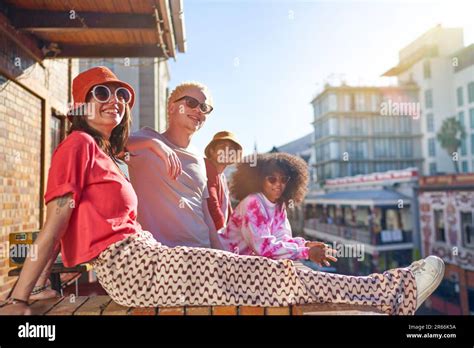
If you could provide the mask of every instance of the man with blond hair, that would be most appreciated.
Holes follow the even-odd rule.
[[[196,82],[186,82],[177,86],[169,96],[167,109],[168,121],[168,129],[162,133],[148,127],[131,134],[126,148],[130,153],[127,157],[131,182],[138,196],[138,220],[144,230],[150,231],[158,241],[168,246],[212,247],[221,248],[207,205],[208,192],[206,171],[203,156],[190,144],[193,134],[200,129],[213,109],[211,96],[206,86]]]

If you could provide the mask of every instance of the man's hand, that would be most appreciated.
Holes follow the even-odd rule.
[[[305,246],[310,248],[309,253],[309,259],[317,264],[322,267],[323,265],[330,266],[329,261],[336,262],[338,259],[333,256],[338,252],[331,248],[324,243],[320,242],[305,242]]]
[[[158,156],[163,160],[166,166],[168,174],[172,179],[176,179],[182,172],[182,167],[181,162],[175,152],[168,146],[163,142],[157,139],[152,138],[154,139],[150,139],[150,149]]]

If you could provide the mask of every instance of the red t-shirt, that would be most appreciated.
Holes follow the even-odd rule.
[[[81,131],[74,131],[58,146],[53,155],[49,172],[47,189],[44,197],[46,204],[52,200],[68,193],[73,193],[74,208],[66,231],[61,240],[61,252],[64,265],[69,267],[89,261],[97,256],[110,245],[141,229],[141,225],[136,221],[137,211],[137,197],[130,182],[121,174],[119,169],[110,157],[101,150],[90,135]]]

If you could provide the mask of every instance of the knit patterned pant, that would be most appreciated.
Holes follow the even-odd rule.
[[[388,314],[413,315],[416,308],[416,287],[413,273],[407,268],[392,269],[381,274],[372,274],[368,276],[350,276],[298,269],[294,265],[291,260],[272,260],[264,257],[250,256],[240,256],[229,252],[203,248],[177,247],[169,248],[156,241],[148,231],[141,231],[109,246],[92,263],[100,283],[114,301],[127,307],[182,306],[186,305],[193,306],[238,305],[253,306],[286,306],[292,304],[323,303],[339,303],[374,306]]]

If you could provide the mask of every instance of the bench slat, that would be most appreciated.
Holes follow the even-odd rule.
[[[136,308],[131,308],[129,312],[129,315],[133,315],[144,316],[144,315],[153,316],[157,314],[157,308],[153,307],[134,307]]]
[[[99,296],[89,297],[87,301],[80,307],[74,312],[74,315],[101,315],[104,309],[106,308],[110,301],[112,301],[110,297],[106,295],[101,295]]]
[[[238,311],[237,306],[213,306],[212,309],[212,313],[213,315],[222,316],[234,316],[238,314]]]
[[[77,308],[81,306],[87,299],[88,298],[87,296],[83,296],[73,297],[67,296],[58,304],[45,314],[48,315],[73,315],[73,314]]]
[[[239,315],[264,315],[265,313],[265,308],[263,307],[245,306],[240,306],[239,309]]]
[[[102,313],[102,315],[127,315],[129,311],[130,308],[118,304],[112,300],[109,303],[105,308]]]
[[[290,315],[291,312],[290,307],[269,307],[265,308],[265,315]]]
[[[207,316],[211,315],[211,307],[207,306],[187,306],[185,309],[186,316],[187,315],[203,315]]]
[[[322,303],[320,304],[315,304],[297,305],[293,306],[292,314],[295,315],[386,315],[385,313],[378,309],[374,307],[366,305],[365,306],[359,305],[340,304],[334,303]]]
[[[163,307],[158,309],[158,315],[184,315],[185,312],[184,307]]]
[[[54,298],[43,300],[39,300],[35,301],[30,305],[30,309],[31,309],[33,315],[43,315],[50,310],[57,304],[61,302],[64,298],[62,297],[57,297],[59,298]]]

